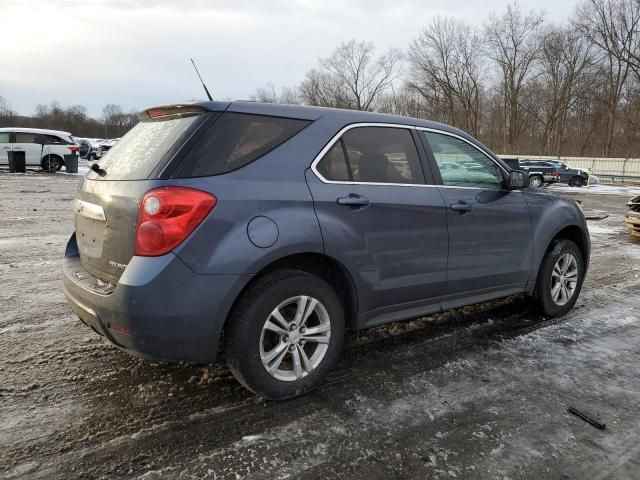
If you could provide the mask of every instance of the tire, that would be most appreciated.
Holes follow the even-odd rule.
[[[543,186],[544,180],[542,176],[538,175],[534,175],[530,177],[530,185],[533,187],[539,188]]]
[[[583,187],[585,184],[585,180],[583,177],[579,176],[576,176],[572,177],[569,183],[570,186],[575,187]]]
[[[42,160],[41,165],[43,170],[51,172],[58,171],[62,168],[63,162],[59,156],[55,155],[46,155]]]
[[[297,270],[281,270],[266,275],[244,292],[230,313],[224,335],[224,350],[230,370],[239,382],[254,393],[271,400],[283,400],[303,395],[316,388],[335,364],[341,352],[345,328],[344,309],[336,293],[330,285],[317,276]],[[305,321],[294,315],[309,308],[313,307]],[[272,314],[277,311],[281,314],[280,318]],[[301,304],[307,306],[303,309],[299,308]],[[323,341],[317,343],[313,338]],[[311,302],[317,299],[317,305]],[[268,365],[273,373],[267,370]]]
[[[582,253],[575,243],[570,240],[563,239],[556,242],[553,246],[545,255],[542,261],[536,284],[534,296],[545,315],[551,317],[562,316],[572,309],[577,300],[584,280],[585,270]],[[566,283],[566,290],[563,290],[562,286],[558,287],[558,283]],[[564,273],[560,274],[567,263],[563,263],[567,261],[569,266]],[[575,269],[575,277],[571,274]],[[575,278],[575,283],[570,280]]]

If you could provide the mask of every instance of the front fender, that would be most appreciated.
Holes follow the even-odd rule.
[[[564,230],[568,228],[579,231],[583,242],[587,249],[585,253],[585,268],[587,268],[590,251],[590,243],[588,229],[585,218],[575,202],[547,192],[528,189],[524,195],[529,207],[532,220],[532,236],[533,250],[532,267],[526,290],[531,292],[535,286],[540,266],[546,252],[554,239]]]

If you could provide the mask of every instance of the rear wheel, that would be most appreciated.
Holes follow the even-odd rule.
[[[570,180],[569,185],[573,187],[583,187],[585,184],[585,180],[583,177],[579,176],[575,176]]]
[[[546,315],[553,317],[566,314],[574,305],[579,295],[584,278],[585,270],[581,252],[574,242],[564,239],[559,241],[548,251],[543,259],[538,275],[536,286],[535,295],[542,309]]]
[[[537,188],[542,187],[542,186],[544,182],[543,177],[539,175],[534,175],[530,177],[530,185]]]
[[[284,270],[269,274],[259,280],[244,293],[231,314],[225,334],[225,352],[230,369],[239,382],[252,391],[268,399],[281,400],[302,395],[317,387],[324,377],[333,367],[341,351],[345,327],[343,307],[335,291],[321,278],[301,271]]]
[[[55,155],[46,155],[42,160],[41,165],[44,170],[51,172],[61,170],[63,163],[61,158]]]

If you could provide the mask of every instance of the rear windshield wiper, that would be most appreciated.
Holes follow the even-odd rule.
[[[97,163],[93,163],[90,168],[100,176],[103,177],[107,174],[106,170],[102,169]]]

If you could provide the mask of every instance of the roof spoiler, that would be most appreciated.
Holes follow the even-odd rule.
[[[171,116],[172,117],[178,117],[203,113],[207,111],[207,109],[200,105],[196,104],[176,104],[172,105],[167,105],[150,108],[141,112],[138,116],[139,120],[141,121],[145,120]]]

